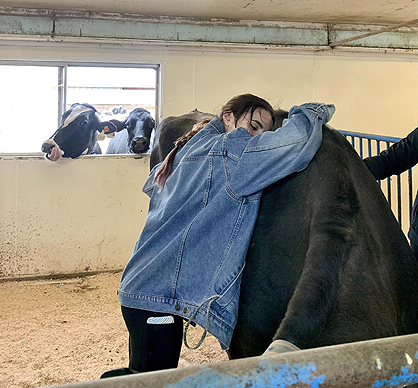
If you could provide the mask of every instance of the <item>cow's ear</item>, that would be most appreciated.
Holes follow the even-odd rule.
[[[106,135],[123,130],[126,126],[125,123],[118,120],[112,119],[113,120],[101,122],[101,128],[102,128],[100,132],[102,132]]]

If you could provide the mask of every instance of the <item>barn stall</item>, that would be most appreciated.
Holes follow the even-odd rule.
[[[0,274],[6,295],[16,293],[8,286],[31,287],[15,280],[84,275],[122,270],[145,221],[148,198],[140,191],[149,169],[148,156],[89,156],[49,164],[41,154],[20,152],[12,147],[30,135],[36,143],[39,123],[52,134],[56,128],[57,119],[70,101],[71,72],[75,69],[92,68],[98,72],[109,67],[127,72],[131,69],[155,69],[153,85],[135,85],[138,89],[154,88],[154,114],[157,122],[170,115],[178,115],[194,109],[214,113],[233,95],[250,91],[285,109],[307,101],[322,101],[336,104],[337,112],[330,124],[336,128],[355,132],[404,138],[416,125],[418,115],[417,6],[414,1],[354,2],[349,10],[343,1],[289,4],[277,4],[273,1],[190,2],[170,1],[136,3],[93,1],[87,5],[74,1],[63,4],[52,1],[4,1],[0,10],[0,78],[3,86],[13,78],[12,88],[18,91],[13,111],[3,119],[2,136],[13,132],[11,147],[0,155],[0,199],[2,214],[0,221]],[[46,83],[46,77],[10,77],[9,68],[27,69],[32,66],[44,69],[56,68],[58,85],[52,92],[59,96],[51,101],[39,98],[35,92],[30,100],[22,104],[30,83]],[[409,217],[407,191],[403,189],[402,206],[403,229],[407,230]],[[110,105],[131,107],[124,100],[99,101],[106,111]],[[10,93],[1,93],[1,107],[10,107]],[[55,384],[72,381],[54,379],[37,385]],[[77,354],[66,354],[66,364],[77,358]],[[77,280],[73,285],[76,290],[82,288],[83,280]],[[84,84],[79,85],[79,98],[90,95],[81,93]],[[79,374],[73,381],[89,379]],[[35,361],[31,369],[42,368]],[[411,192],[416,192],[416,178]],[[26,338],[12,338],[16,343]],[[22,325],[23,319],[12,324]],[[14,309],[8,303],[4,309]],[[44,138],[39,138],[39,148]]]

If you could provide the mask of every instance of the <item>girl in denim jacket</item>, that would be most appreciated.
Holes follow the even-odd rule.
[[[129,332],[130,367],[107,372],[102,377],[172,368],[177,367],[183,336],[183,318],[188,322],[184,331],[184,343],[188,347],[186,335],[189,324],[198,324],[206,330],[195,349],[202,343],[207,332],[213,334],[220,342],[223,349],[228,349],[237,318],[240,285],[247,250],[256,220],[262,191],[266,187],[290,174],[303,170],[315,155],[322,142],[322,125],[329,121],[335,110],[333,105],[311,103],[293,107],[281,128],[271,131],[274,121],[274,111],[270,104],[257,96],[246,94],[231,98],[218,115],[200,130],[195,129],[181,139],[163,164],[155,165],[142,190],[151,197],[146,223],[123,274],[118,292],[123,316]]]

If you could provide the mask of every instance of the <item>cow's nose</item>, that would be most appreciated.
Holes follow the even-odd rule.
[[[48,142],[44,142],[41,147],[42,152],[49,154],[54,146],[55,145]]]
[[[133,152],[137,153],[141,153],[147,151],[149,146],[149,142],[147,138],[143,137],[136,137],[132,140],[131,147]]]

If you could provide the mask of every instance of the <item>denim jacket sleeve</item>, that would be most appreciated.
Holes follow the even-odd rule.
[[[284,121],[283,126],[272,132],[265,132],[250,139],[246,145],[236,167],[230,177],[229,187],[235,195],[239,197],[253,194],[263,189],[269,185],[291,174],[305,169],[318,150],[322,142],[322,126],[330,120],[335,111],[335,106],[316,103],[308,103],[300,106],[294,106],[289,112],[288,119]]]
[[[162,163],[163,162],[161,162],[154,166],[149,175],[142,189],[143,192],[151,198],[153,190],[156,184],[155,185],[154,179],[156,171],[158,170]]]

